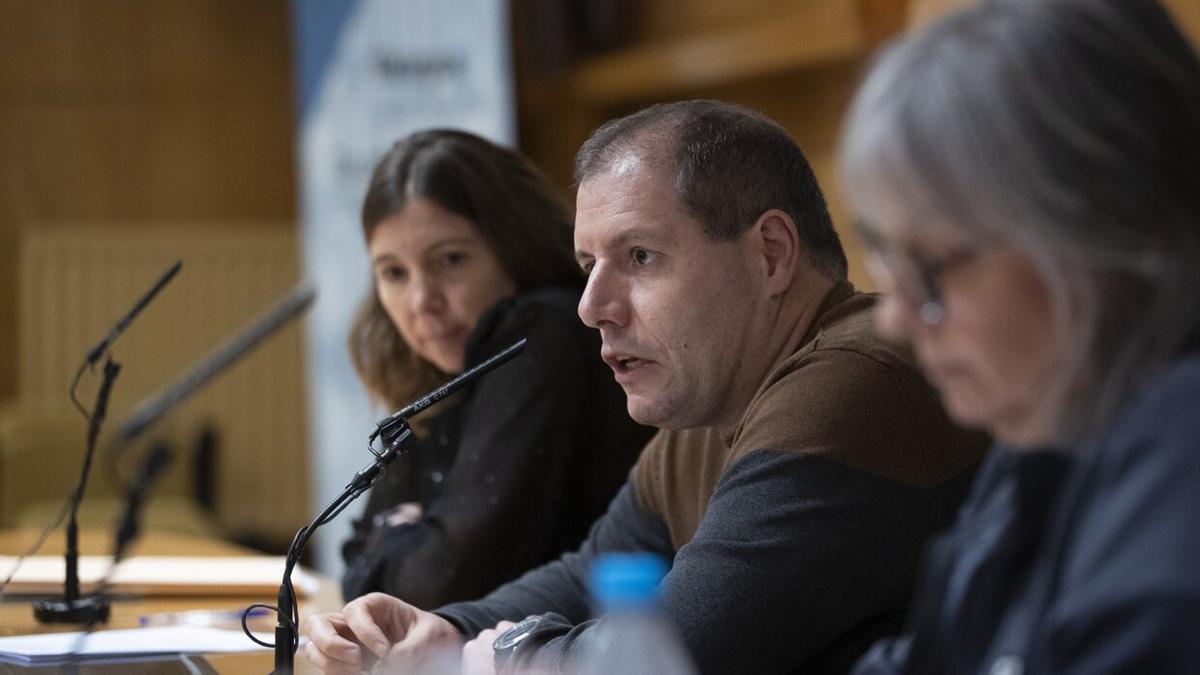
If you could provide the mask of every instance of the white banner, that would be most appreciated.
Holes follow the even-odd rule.
[[[371,409],[348,358],[345,339],[355,310],[369,287],[370,272],[358,214],[373,164],[396,139],[413,131],[431,127],[459,127],[511,145],[515,126],[506,1],[500,0],[293,0],[300,108],[299,166],[304,267],[320,294],[310,315],[308,360],[314,513],[325,506],[370,459],[365,442],[376,418],[389,411]],[[350,521],[361,512],[365,498],[317,533],[316,564],[325,573],[340,576],[343,568],[338,546],[348,535]]]

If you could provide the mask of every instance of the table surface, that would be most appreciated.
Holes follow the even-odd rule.
[[[254,602],[275,603],[272,598],[232,595],[199,597],[169,596],[113,600],[111,620],[103,626],[110,629],[138,627],[138,618],[149,614],[197,609],[240,609]],[[130,555],[244,556],[257,555],[255,551],[226,542],[164,532],[149,531],[131,546]],[[76,626],[67,625],[57,626],[40,624],[33,618],[31,602],[27,597],[0,602],[0,636],[78,630]],[[220,673],[269,673],[273,666],[273,653],[267,650],[251,653],[205,655],[206,660]],[[335,611],[341,606],[340,590],[334,580],[318,576],[321,582],[319,593],[300,602],[301,619],[312,613]],[[32,529],[0,530],[0,555],[18,555],[35,540],[38,532]],[[80,531],[80,554],[104,555],[110,552],[111,533],[96,531]],[[39,551],[39,555],[61,554],[64,548],[63,533],[59,531],[51,535]],[[297,653],[296,673],[306,674],[319,672]],[[0,574],[7,574],[8,570],[0,570]]]

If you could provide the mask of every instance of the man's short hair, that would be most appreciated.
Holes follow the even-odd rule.
[[[779,124],[746,107],[710,100],[693,100],[653,105],[631,115],[605,123],[585,142],[576,156],[575,177],[577,185],[608,170],[615,161],[632,154],[664,162],[663,168],[673,171],[677,196],[713,240],[730,240],[741,236],[767,209],[779,209],[790,215],[797,225],[800,242],[815,270],[836,282],[847,277],[847,261],[820,188],[802,151]],[[655,156],[655,152],[674,156]]]

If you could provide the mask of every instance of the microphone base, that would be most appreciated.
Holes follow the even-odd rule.
[[[81,597],[75,600],[50,599],[38,600],[33,603],[34,617],[39,623],[51,623],[92,625],[107,622],[110,616],[111,604],[109,599],[93,595]]]

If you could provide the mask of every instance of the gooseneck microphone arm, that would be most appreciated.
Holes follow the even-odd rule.
[[[142,509],[150,489],[158,478],[173,463],[173,455],[166,444],[158,443],[153,447],[142,461],[140,469],[126,491],[124,510],[117,525],[113,548],[112,563],[113,569],[124,558],[130,546],[137,537],[140,528],[139,521]]]
[[[404,424],[411,418],[454,393],[474,379],[487,373],[519,354],[525,347],[527,340],[522,339],[454,378],[442,386],[406,407],[379,421],[374,432],[369,436],[369,443],[373,442],[377,437],[381,437],[385,448],[391,445],[392,438],[401,432]]]
[[[263,646],[275,647],[275,674],[290,675],[294,669],[294,659],[299,639],[299,614],[291,575],[308,541],[317,528],[333,520],[352,502],[373,485],[396,457],[406,451],[412,440],[412,432],[408,419],[423,411],[521,353],[527,343],[527,339],[521,339],[483,362],[457,376],[444,385],[399,411],[379,421],[369,437],[369,448],[378,437],[384,450],[375,455],[375,460],[357,473],[338,496],[329,503],[312,522],[298,530],[288,550],[276,607],[268,607],[276,610],[278,618],[274,645],[263,643],[251,633],[246,624],[246,615],[250,610],[265,605],[252,605],[244,611],[242,624],[244,630],[251,640]]]
[[[93,365],[133,320],[181,269],[182,262],[178,259],[158,280],[113,327],[108,334],[87,353],[84,361],[89,365]]]
[[[37,620],[44,623],[83,623],[91,625],[108,620],[110,605],[99,593],[87,598],[81,597],[78,575],[78,536],[77,513],[85,491],[100,429],[106,415],[107,405],[113,384],[121,366],[110,358],[106,359],[94,409],[89,414],[76,398],[76,390],[83,373],[100,359],[134,319],[178,273],[183,263],[177,260],[111,329],[105,337],[88,351],[69,388],[69,396],[72,402],[88,420],[88,432],[83,465],[79,480],[69,499],[68,508],[68,524],[66,530],[64,595],[62,601],[47,599],[34,602],[34,615]]]
[[[69,389],[69,396],[76,407],[87,417],[89,416],[78,401],[75,394],[76,389],[81,378],[86,369],[93,366],[140,313],[174,277],[180,271],[183,261],[177,260],[175,262],[110,330],[107,335],[88,351],[82,363],[76,373]]]
[[[285,325],[299,316],[314,301],[314,290],[302,283],[177,380],[174,384],[144,401],[120,427],[119,440],[113,447],[117,452],[125,448],[156,421]],[[120,367],[109,359],[105,365],[104,376],[89,429],[88,448],[81,480],[72,497],[71,523],[68,529],[66,602],[35,602],[35,614],[39,620],[80,623],[90,627],[108,618],[109,604],[101,595],[107,581],[102,580],[97,592],[86,598],[78,598],[75,510],[82,496],[101,422],[105,414],[109,391]],[[112,571],[138,533],[138,516],[150,485],[171,461],[170,451],[164,446],[156,446],[143,462],[138,478],[128,488],[125,513],[117,528]]]
[[[149,491],[156,480],[171,464],[173,457],[169,447],[164,443],[157,443],[147,454],[142,463],[136,477],[128,487],[125,498],[125,507],[116,529],[112,558],[106,571],[96,584],[93,595],[97,599],[105,597],[108,586],[119,564],[124,558],[129,546],[138,536],[140,512]],[[69,664],[67,672],[76,673],[74,666],[76,655],[80,653],[85,642],[92,633],[99,618],[95,617],[97,621],[87,622],[67,653]]]

